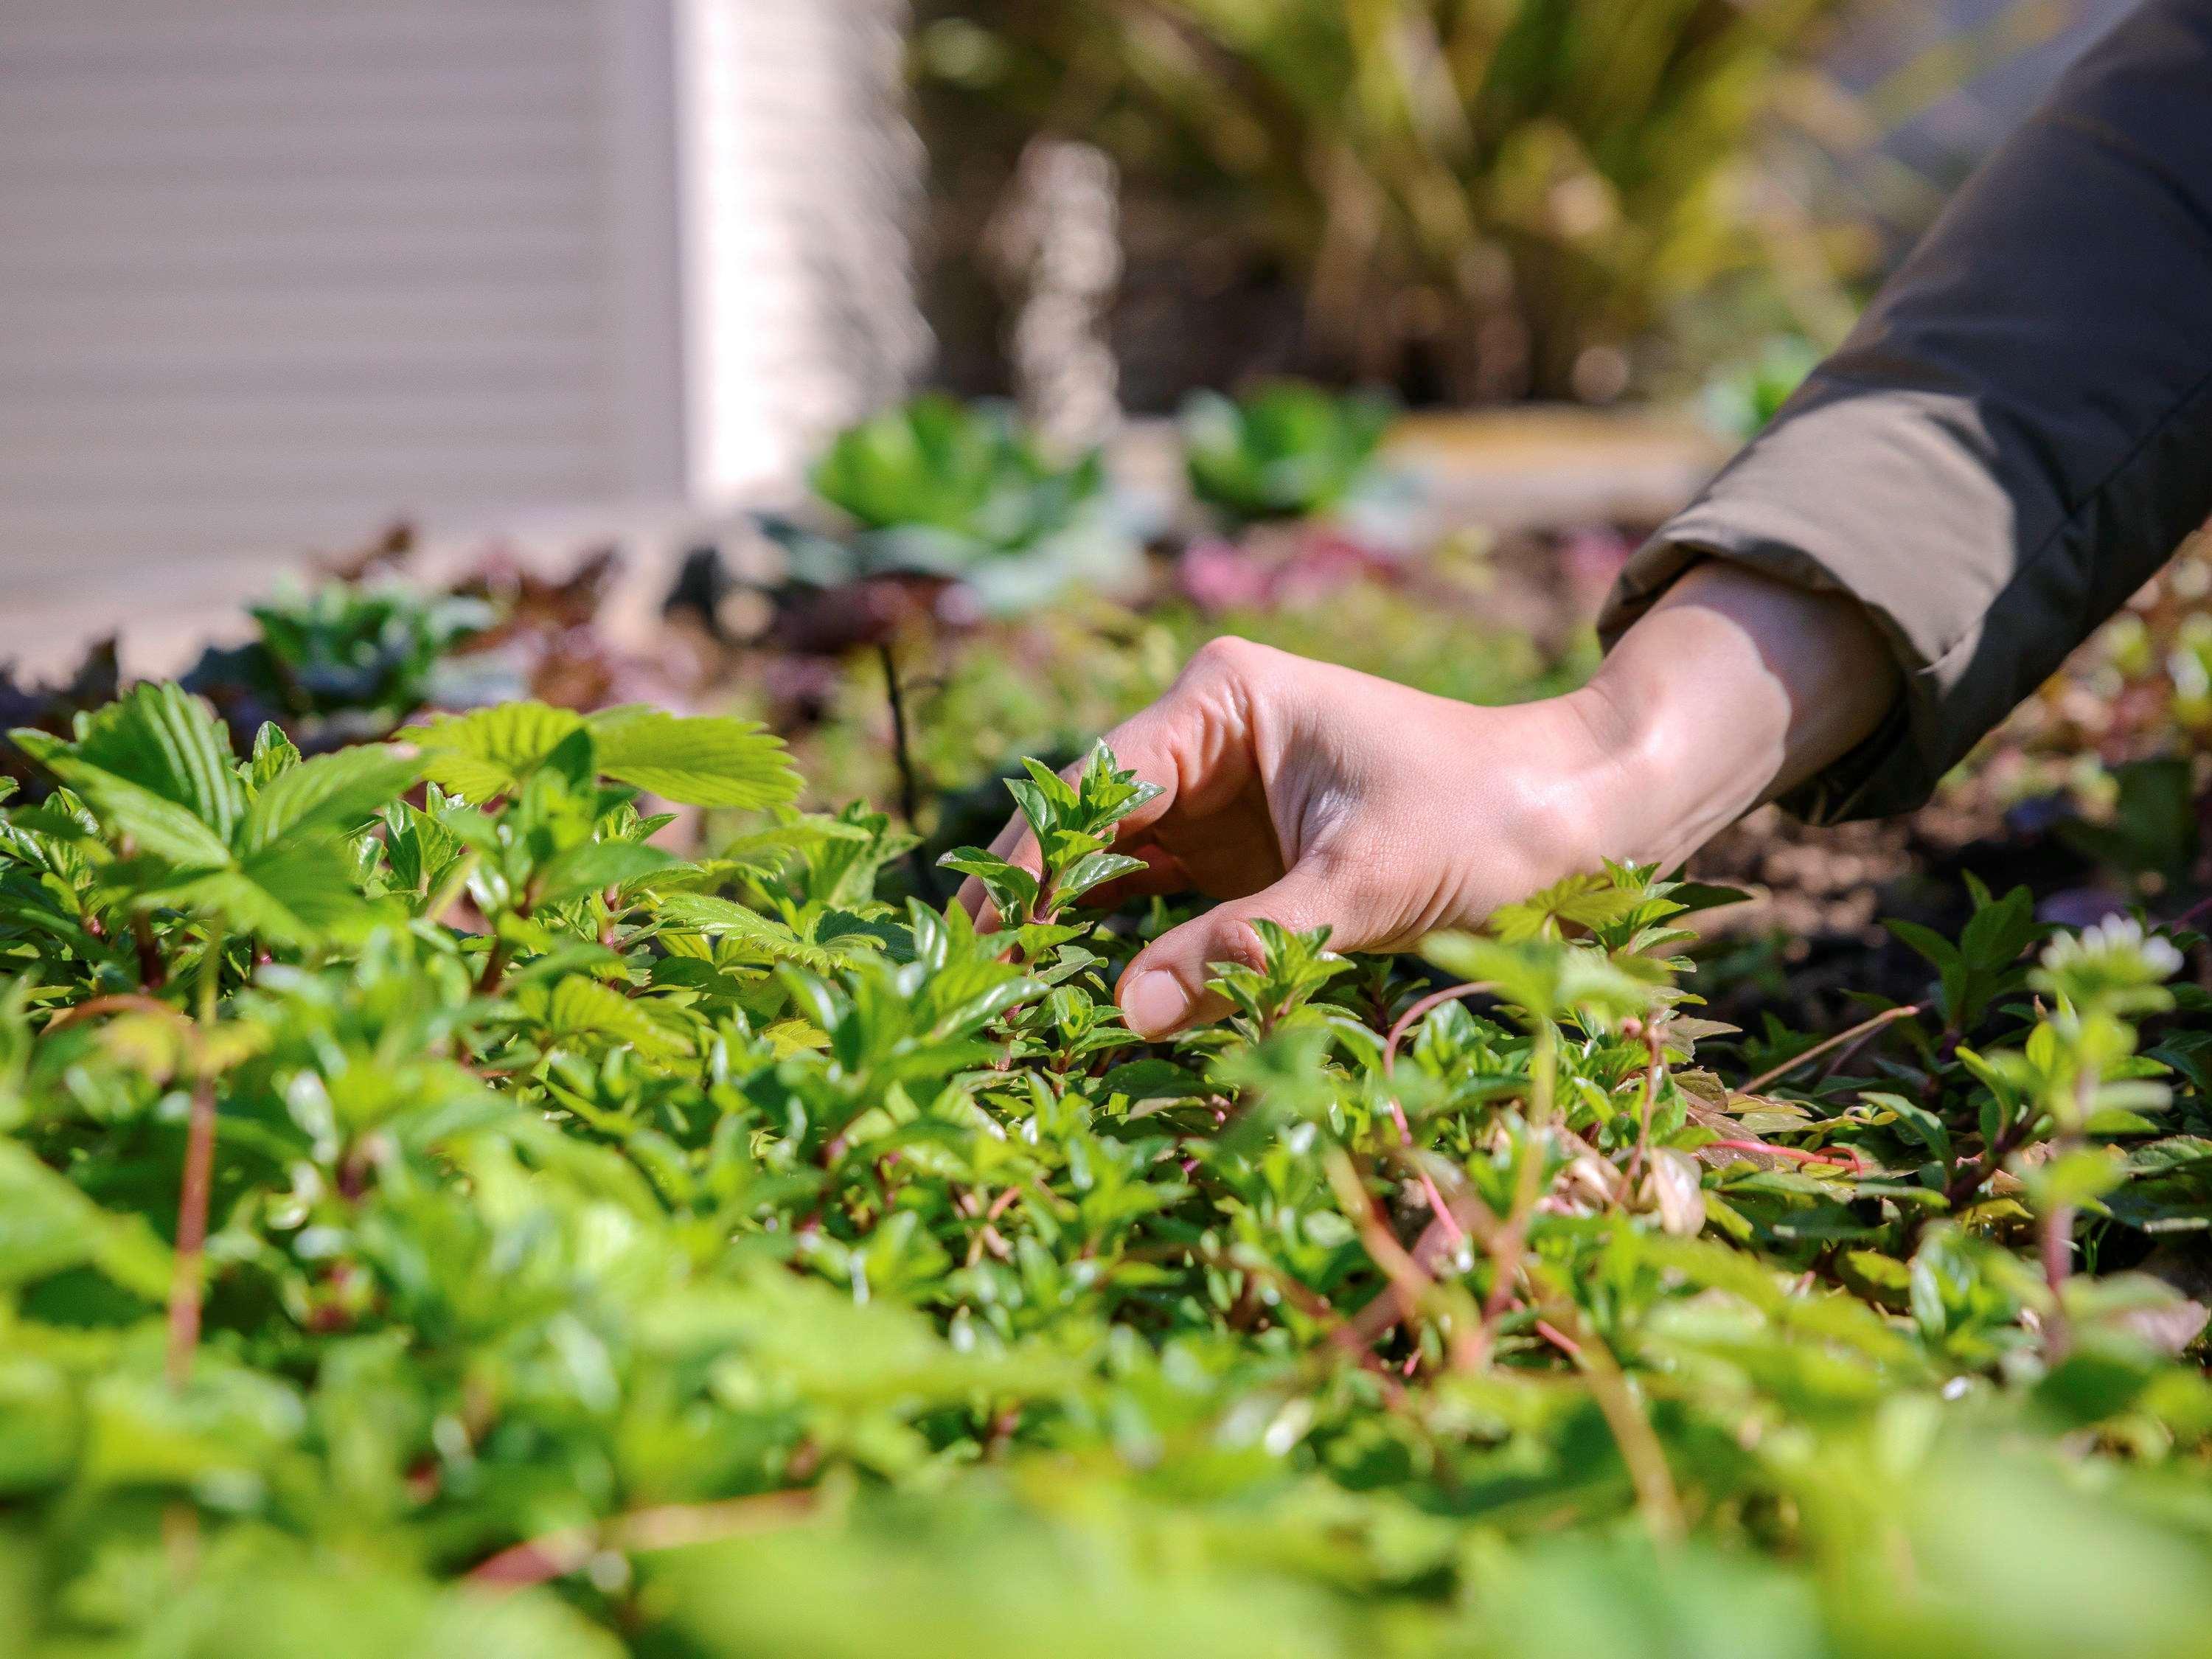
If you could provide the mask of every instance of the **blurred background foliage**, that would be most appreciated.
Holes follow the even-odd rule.
[[[922,0],[912,55],[936,198],[930,301],[956,381],[989,375],[989,214],[1029,143],[1056,134],[1100,145],[1121,167],[1127,270],[1113,326],[1132,406],[1166,406],[1191,386],[1283,370],[1392,386],[1416,404],[1566,397],[1604,404],[1633,392],[1680,390],[1756,338],[1779,334],[1832,344],[1902,238],[1923,223],[1940,192],[1882,148],[1886,138],[1960,86],[2071,21],[2066,4],[2010,4],[1921,40],[1916,14],[1989,9],[1902,7],[1870,0]]]

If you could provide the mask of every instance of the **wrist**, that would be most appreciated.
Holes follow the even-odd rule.
[[[1610,658],[1591,681],[1568,696],[1583,727],[1590,732],[1601,758],[1589,793],[1590,815],[1605,856],[1620,861],[1673,867],[1760,801],[1762,780],[1756,720],[1717,731],[1698,696],[1668,676],[1632,672],[1637,665]]]
[[[1864,611],[1847,596],[1805,591],[1739,567],[1711,561],[1692,569],[1623,636],[1589,684],[1577,692],[1583,716],[1612,759],[1607,804],[1621,858],[1676,864],[1747,811],[1814,775],[1870,734],[1898,696],[1898,670]]]

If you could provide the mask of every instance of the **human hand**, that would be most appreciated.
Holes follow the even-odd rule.
[[[1204,988],[1212,962],[1255,959],[1251,920],[1264,917],[1296,930],[1327,925],[1339,950],[1398,950],[1439,927],[1469,925],[1568,871],[1595,866],[1608,849],[1601,809],[1615,763],[1585,700],[1569,696],[1505,709],[1473,707],[1233,638],[1203,647],[1164,698],[1108,735],[1118,763],[1164,791],[1121,824],[1116,848],[1149,866],[1097,896],[1106,902],[1153,892],[1192,891],[1225,902],[1153,942],[1124,975],[1119,998],[1131,1027],[1149,1036],[1218,1015],[1227,1006]],[[1036,842],[1017,819],[990,850],[1035,872]],[[979,909],[980,890],[962,896]]]
[[[1879,643],[1848,603],[1802,593],[1738,570],[1703,567],[1632,630],[1590,684],[1564,696],[1504,708],[1471,706],[1237,639],[1212,641],[1161,699],[1107,736],[1120,764],[1163,792],[1119,825],[1116,848],[1147,866],[1096,896],[1107,903],[1152,893],[1191,891],[1224,902],[1149,945],[1126,969],[1116,995],[1131,1029],[1153,1037],[1222,1015],[1228,1005],[1205,988],[1214,962],[1257,962],[1256,918],[1301,931],[1326,925],[1340,951],[1402,950],[1437,928],[1476,927],[1497,908],[1606,859],[1674,861],[1759,799],[1826,763],[1872,727],[1893,692]],[[1017,817],[990,849],[1035,873],[1039,848]],[[972,880],[960,896],[972,913],[988,913]]]

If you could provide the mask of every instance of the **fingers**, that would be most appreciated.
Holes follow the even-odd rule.
[[[1230,1008],[1226,1000],[1205,988],[1215,963],[1237,962],[1258,965],[1260,945],[1250,924],[1263,918],[1297,932],[1329,924],[1340,948],[1358,948],[1363,942],[1363,926],[1332,860],[1316,856],[1298,865],[1273,886],[1243,899],[1225,902],[1163,935],[1133,960],[1120,981],[1116,995],[1127,1025],[1148,1040],[1221,1018]]]

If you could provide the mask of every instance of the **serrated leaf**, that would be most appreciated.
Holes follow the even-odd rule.
[[[477,806],[513,791],[563,742],[586,729],[583,718],[572,711],[532,702],[514,702],[435,720],[427,726],[407,728],[403,735],[423,750],[422,774],[443,787]]]
[[[1522,902],[1501,906],[1490,918],[1486,927],[1499,940],[1510,945],[1534,939],[1559,939],[1563,926],[1596,927],[1632,915],[1646,899],[1640,888],[1624,885],[1605,874],[1583,872],[1571,875]]]
[[[149,902],[204,912],[220,919],[231,930],[301,947],[323,942],[337,931],[368,914],[354,883],[353,867],[343,842],[333,836],[295,836],[242,857],[234,866],[191,875],[143,895]]]
[[[588,978],[573,976],[559,981],[541,999],[531,987],[521,994],[526,1007],[538,1017],[554,1038],[593,1036],[632,1047],[648,1058],[665,1059],[693,1052],[689,1038],[659,1022],[644,1006],[611,988]]]
[[[760,810],[791,804],[799,793],[799,777],[789,764],[785,744],[757,723],[724,717],[680,717],[644,706],[626,706],[595,714],[588,723],[598,744],[599,766],[605,775],[670,800],[693,805]]]
[[[244,789],[235,770],[228,731],[203,702],[172,683],[146,683],[84,720],[72,752],[80,763],[125,781],[189,811],[228,844],[244,810]]]
[[[763,961],[787,961],[824,971],[836,966],[839,957],[831,951],[803,939],[785,924],[733,902],[713,896],[687,893],[666,895],[655,905],[655,913],[665,925],[736,940]]]
[[[252,852],[289,833],[309,829],[350,833],[400,797],[413,785],[422,770],[422,760],[387,745],[363,745],[301,761],[280,772],[262,787],[246,810],[240,843],[244,851]]]
[[[257,790],[264,788],[270,781],[301,761],[301,753],[285,732],[273,722],[264,721],[258,731],[250,759],[247,782]]]
[[[231,856],[229,846],[216,830],[189,808],[118,775],[82,763],[62,752],[45,760],[104,823],[139,848],[172,865],[187,868],[214,868],[227,865]]]

